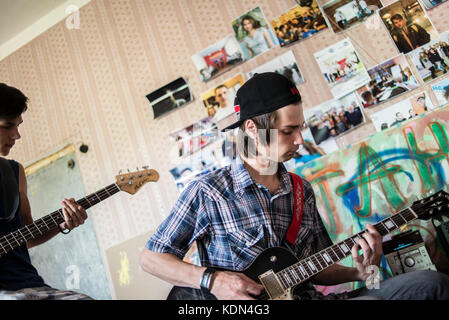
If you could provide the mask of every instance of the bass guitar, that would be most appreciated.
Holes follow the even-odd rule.
[[[147,169],[139,171],[123,174],[116,175],[116,182],[85,197],[76,202],[86,210],[120,191],[124,191],[132,195],[139,191],[142,186],[151,181],[156,182],[159,178],[158,172],[152,169]],[[27,243],[28,241],[38,237],[50,230],[58,227],[65,219],[61,209],[34,221],[34,222],[6,235],[0,237],[0,258],[9,252]]]

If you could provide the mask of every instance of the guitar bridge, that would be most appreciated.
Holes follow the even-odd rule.
[[[287,293],[283,287],[275,273],[274,274],[273,270],[270,270],[260,275],[259,274],[259,279],[265,288],[266,291],[269,296],[269,298],[273,300],[278,299],[283,299],[287,294]]]

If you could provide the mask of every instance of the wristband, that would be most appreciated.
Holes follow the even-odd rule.
[[[207,267],[202,276],[200,285],[201,291],[206,293],[210,293],[211,285],[211,280],[213,275],[216,270],[213,268]]]

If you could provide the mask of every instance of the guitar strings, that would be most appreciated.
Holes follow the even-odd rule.
[[[38,232],[42,234],[41,228],[44,226],[48,229],[43,232],[48,231],[55,228],[60,223],[64,222],[64,217],[62,208],[54,212],[37,220],[31,224],[23,227],[11,233],[0,238],[0,246],[6,254],[8,246],[13,249],[24,244],[28,240],[27,237],[35,238],[34,234]],[[112,184],[108,186],[77,201],[77,203],[86,209],[104,200],[119,191],[121,191],[117,184]],[[88,200],[90,196],[93,204]],[[15,238],[20,235],[19,239]]]

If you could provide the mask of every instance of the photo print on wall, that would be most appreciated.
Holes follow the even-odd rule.
[[[260,7],[256,7],[232,22],[232,27],[236,37],[239,42],[247,61],[279,45]]]
[[[192,97],[191,92],[189,86],[185,80],[181,77],[152,92],[146,96],[150,103],[152,107],[154,114],[154,119],[158,118],[172,111],[177,109],[182,106],[187,104],[192,101]]]
[[[234,98],[237,91],[244,83],[243,75],[239,73],[232,78],[225,81],[219,84],[213,88],[201,94],[200,97],[203,102],[204,107],[206,112],[208,116],[213,118],[214,121],[219,121],[230,115],[234,112]]]
[[[356,128],[365,123],[365,117],[363,113],[363,109],[360,105],[355,93],[351,93],[341,98],[330,100],[311,109],[304,110],[305,121],[310,129],[316,145],[321,145],[321,143],[328,140],[332,140]]]
[[[209,80],[227,71],[233,67],[245,61],[245,58],[239,44],[233,35],[228,35],[228,36],[196,54],[191,57],[195,66],[200,75],[201,80],[204,82]]]
[[[424,84],[445,74],[449,71],[449,31],[441,34],[438,40],[433,41],[410,53],[409,55],[418,72]]]
[[[346,38],[314,54],[315,58],[326,81],[335,99],[337,99],[346,95],[365,84],[369,82],[370,78],[367,71],[349,38]]]
[[[375,14],[377,10],[383,7],[381,0],[331,0],[326,3],[322,2],[322,8],[334,32],[336,33],[347,30],[360,23],[365,21],[369,17]]]
[[[422,7],[418,0],[399,0],[379,10],[379,14],[386,28],[400,53],[405,53],[410,52],[438,38],[438,33]]]
[[[276,72],[287,77],[296,85],[298,85],[304,82],[304,79],[300,70],[297,64],[296,58],[291,50],[290,50],[277,57],[266,63],[257,67],[249,72],[248,73],[248,78],[251,78],[254,74],[258,73],[269,72]]]
[[[375,127],[377,132],[381,131],[402,123],[419,115],[434,108],[432,103],[426,92],[422,92],[407,99],[405,99],[371,115],[371,119]]]
[[[322,12],[317,4],[316,0],[314,0],[306,5],[299,4],[287,12],[270,22],[281,47],[283,47],[311,37],[323,30],[327,29],[327,24]]]
[[[447,78],[433,85],[432,84],[432,89],[438,101],[440,107],[449,103],[449,78]]]
[[[368,72],[370,79],[369,83],[356,90],[356,92],[360,99],[364,108],[368,108],[382,103],[409,91],[419,87],[419,84],[416,79],[407,60],[405,55],[401,54],[401,55],[388,60],[368,70]]]

